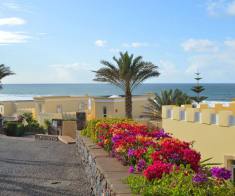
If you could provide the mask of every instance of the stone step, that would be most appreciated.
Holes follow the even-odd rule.
[[[59,141],[60,141],[66,144],[73,144],[77,142],[72,138],[69,136],[58,136]]]

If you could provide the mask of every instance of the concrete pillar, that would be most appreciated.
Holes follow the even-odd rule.
[[[195,121],[196,112],[200,112],[199,108],[187,108],[186,111],[186,121],[191,122],[195,122],[196,120]]]
[[[222,111],[218,112],[219,119],[219,123],[218,121],[219,126],[226,127],[230,126],[230,118],[233,114],[233,112],[231,111]]]
[[[173,120],[182,120],[181,117],[181,112],[184,112],[185,110],[185,108],[179,107],[173,107]]]
[[[164,119],[168,118],[168,112],[171,108],[172,109],[173,106],[171,105],[166,105],[162,106],[162,118]]]
[[[215,109],[205,109],[201,110],[202,115],[201,118],[201,123],[206,124],[212,124],[212,115],[216,115],[215,111],[213,110]]]

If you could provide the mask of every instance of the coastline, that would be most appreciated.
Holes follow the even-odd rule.
[[[91,83],[89,84],[3,84],[2,89],[0,89],[0,101],[15,100],[31,100],[37,96],[63,96],[67,95],[72,96],[82,96],[86,95],[93,96],[100,96],[121,95],[124,93],[118,88],[108,84],[101,84]],[[205,91],[203,95],[208,97],[208,101],[223,102],[231,101],[232,98],[235,98],[235,84],[227,84],[205,84]],[[169,84],[155,83],[157,84],[149,83],[145,83],[140,86],[133,91],[133,95],[142,95],[148,93],[158,93],[162,90],[171,89],[175,89],[177,88],[183,91],[192,96],[194,94],[191,90],[192,84],[188,83],[184,84],[173,83],[175,84]]]

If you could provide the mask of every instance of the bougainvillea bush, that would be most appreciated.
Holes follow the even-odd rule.
[[[118,119],[112,118],[103,118],[105,119],[90,120],[87,124],[86,128],[82,130],[81,134],[84,136],[86,136],[90,138],[95,142],[97,142],[97,135],[98,131],[97,130],[100,126],[98,125],[105,124],[107,128],[112,125],[116,123],[131,122],[132,122],[132,120],[126,119],[116,118]]]
[[[161,129],[150,129],[146,126],[132,121],[122,120],[112,120],[93,121],[92,130],[86,132],[92,133],[91,136],[99,145],[109,152],[111,156],[115,157],[125,165],[129,165],[129,172],[134,173],[139,175],[132,175],[126,180],[135,194],[136,193],[143,195],[213,195],[217,192],[221,195],[234,195],[234,187],[229,181],[231,174],[229,171],[224,168],[215,167],[211,168],[207,167],[201,163],[201,154],[192,148],[192,143],[185,142],[175,138],[165,132]]]

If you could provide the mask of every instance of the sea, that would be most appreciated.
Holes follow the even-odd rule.
[[[74,96],[81,95],[100,96],[119,95],[123,95],[122,91],[116,87],[109,84],[94,83],[84,84],[77,84],[3,84],[0,90],[0,101],[11,100],[32,100],[36,96],[69,96],[67,95]],[[200,84],[204,86],[205,90],[202,95],[208,97],[208,101],[228,102],[233,98],[235,98],[235,83],[231,84],[226,83],[222,84],[214,83]],[[162,90],[169,89],[179,89],[192,96],[194,94],[190,89],[196,84],[182,84],[176,83],[172,84],[168,83],[167,84],[159,83],[145,83],[137,87],[133,92],[133,94],[138,95],[149,93],[158,93]]]

